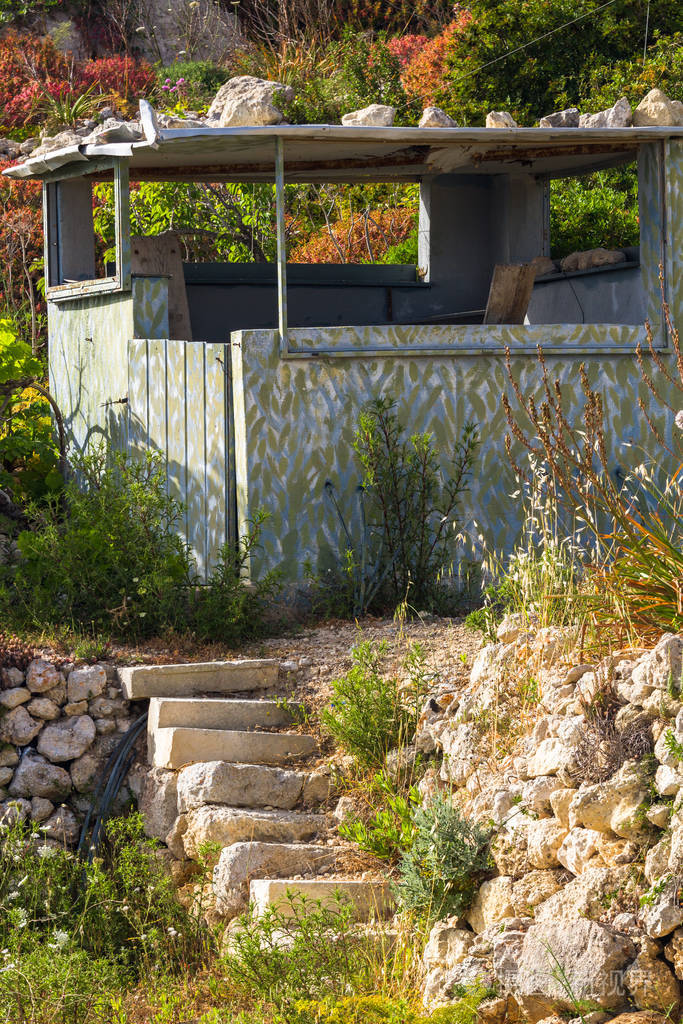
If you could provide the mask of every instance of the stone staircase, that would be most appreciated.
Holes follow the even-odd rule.
[[[125,696],[130,700],[148,700],[148,761],[166,794],[173,789],[175,821],[165,841],[175,858],[197,860],[204,842],[216,843],[221,849],[213,880],[217,911],[225,917],[236,917],[251,902],[257,915],[274,906],[286,913],[291,896],[331,905],[340,893],[349,901],[359,922],[390,917],[393,908],[387,882],[354,877],[346,865],[355,849],[330,836],[329,800],[334,796],[333,779],[314,763],[318,750],[315,737],[292,730],[300,706],[272,698],[277,687],[279,662],[268,659],[181,665],[142,666],[118,670]]]

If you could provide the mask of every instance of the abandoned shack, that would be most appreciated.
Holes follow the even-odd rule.
[[[431,431],[446,454],[468,418],[477,421],[483,439],[471,494],[479,523],[495,544],[506,547],[517,526],[502,442],[506,427],[500,396],[506,388],[505,346],[512,350],[513,370],[528,393],[540,393],[539,343],[578,413],[582,402],[577,367],[584,362],[592,384],[602,388],[612,427],[610,456],[617,471],[638,459],[650,440],[637,403],[640,380],[634,352],[648,318],[663,359],[670,358],[661,306],[660,273],[675,324],[683,319],[679,261],[683,238],[683,128],[525,129],[291,126],[159,130],[147,110],[144,141],[68,147],[33,158],[5,173],[44,180],[50,388],[65,418],[70,445],[81,450],[100,437],[125,450],[160,449],[167,461],[168,487],[185,504],[184,532],[204,577],[223,542],[236,538],[259,507],[270,513],[252,572],[280,566],[289,580],[301,579],[305,562],[318,566],[339,547],[338,524],[322,507],[325,482],[331,480],[345,501],[359,480],[351,443],[360,407],[378,392],[393,397],[409,430]],[[418,182],[420,188],[419,265],[287,265],[285,238],[285,182]],[[166,181],[275,182],[279,256],[277,264],[185,263],[173,235],[131,240],[129,206],[131,182]],[[515,301],[496,307],[493,275],[550,254],[549,182],[555,177],[579,175],[632,162],[638,167],[640,244],[604,266],[518,277]],[[97,277],[93,224],[93,183],[114,183],[116,260]]]

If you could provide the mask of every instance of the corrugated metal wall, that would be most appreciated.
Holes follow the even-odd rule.
[[[130,340],[128,350],[129,442],[131,452],[154,448],[166,457],[169,493],[178,499],[184,506],[183,534],[193,551],[200,580],[205,580],[222,545],[235,539],[235,506],[234,465],[230,409],[231,391],[229,375],[230,357],[228,345],[160,339]]]

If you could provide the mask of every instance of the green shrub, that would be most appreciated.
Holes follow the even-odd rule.
[[[383,772],[375,775],[369,782],[370,799],[375,805],[368,821],[357,818],[343,821],[338,828],[340,836],[357,844],[359,848],[381,859],[393,860],[409,849],[413,841],[415,808],[421,803],[418,788],[412,785],[403,791]]]
[[[433,919],[462,914],[470,905],[481,882],[492,865],[489,847],[489,833],[462,816],[461,812],[446,798],[438,797],[434,802],[418,811],[415,816],[415,835],[412,847],[403,857],[399,867],[398,897],[404,908],[426,914]]]
[[[293,1008],[294,1015],[290,1019],[290,1024],[476,1024],[478,1017],[477,1011],[482,1002],[493,994],[482,983],[467,987],[452,1005],[438,1008],[427,1016],[421,1008],[402,999],[397,999],[380,995],[354,995],[335,1002],[297,1002]]]
[[[292,894],[283,909],[269,907],[262,916],[255,918],[249,914],[244,915],[230,935],[230,949],[224,961],[226,975],[237,991],[251,999],[273,1004],[279,1008],[291,1006],[296,1000],[343,996],[350,986],[358,984],[367,971],[368,947],[353,931],[354,909],[341,893],[335,903],[331,904]]]
[[[180,506],[166,493],[165,475],[159,454],[148,454],[139,462],[118,454],[108,461],[104,447],[93,453],[78,460],[76,465],[83,487],[74,479],[67,484],[63,499],[53,498],[30,511],[32,529],[22,532],[17,540],[22,557],[4,594],[7,609],[34,626],[61,624],[103,628],[122,635],[145,636],[182,623],[185,610],[185,595],[189,572],[189,555],[176,532],[180,516]]]
[[[332,683],[333,700],[321,715],[322,724],[338,743],[353,756],[362,769],[383,768],[386,755],[393,748],[405,746],[413,738],[424,692],[424,677],[417,668],[413,672],[409,686],[404,688],[396,677],[385,678],[380,671],[380,661],[386,650],[386,645],[383,641],[374,650],[370,642],[361,642],[352,652],[354,665],[349,672]]]
[[[219,88],[229,79],[230,75],[226,68],[207,60],[198,60],[194,61],[177,61],[170,65],[157,68],[157,76],[158,88],[161,90],[169,77],[174,84],[181,80],[181,85],[170,99],[176,98],[184,102],[189,106],[202,108],[209,105]]]
[[[550,221],[551,254],[553,258],[561,258],[572,252],[600,247],[619,248],[639,245],[639,227],[637,177],[634,167],[616,170],[596,172],[588,176],[552,180],[550,184]]]

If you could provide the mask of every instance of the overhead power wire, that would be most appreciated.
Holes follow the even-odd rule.
[[[560,31],[596,14],[618,1],[616,0],[606,0],[606,2],[593,10],[585,13],[515,48],[488,62],[475,69],[457,77],[453,80],[459,81],[476,74],[490,66],[506,59],[514,54],[518,53]],[[648,18],[649,16],[649,3],[648,5]]]
[[[643,60],[643,64],[645,64],[647,51],[649,28],[650,4],[650,0],[648,0],[647,7],[646,15],[645,34],[644,41]]]

